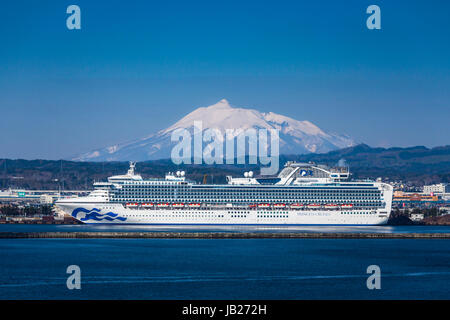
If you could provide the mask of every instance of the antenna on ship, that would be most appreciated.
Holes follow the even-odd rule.
[[[4,171],[3,176],[4,180],[3,184],[4,182],[4,186],[6,189],[8,185],[7,180],[8,180],[7,177],[7,159],[4,159]]]
[[[64,184],[63,167],[63,161],[61,158],[60,163],[60,184],[62,192],[64,192]]]
[[[130,167],[127,173],[129,176],[133,176],[134,174],[135,166],[136,162],[131,161],[129,162],[130,166]]]

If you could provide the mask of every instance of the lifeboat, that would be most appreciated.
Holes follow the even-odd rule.
[[[159,208],[164,208],[169,207],[169,203],[158,203],[157,206]]]
[[[353,206],[353,204],[342,204],[341,207],[344,208],[352,208]]]
[[[260,204],[258,204],[258,208],[269,208],[270,206],[270,204],[264,203]]]
[[[308,204],[307,206],[308,208],[317,209],[321,207],[321,205],[319,204]]]
[[[253,204],[249,205],[249,208],[255,208],[258,206],[256,204]]]
[[[142,203],[142,205],[140,205],[144,208],[148,208],[153,207],[153,203]]]
[[[197,208],[201,206],[201,204],[199,203],[190,203],[188,206],[192,208]]]
[[[303,207],[303,204],[299,203],[294,203],[289,206],[293,209],[298,209]]]
[[[337,209],[338,207],[338,205],[336,204],[326,204],[324,207],[327,209]]]
[[[274,208],[284,208],[287,206],[285,204],[281,203],[276,203],[275,205],[274,203]]]
[[[184,204],[182,203],[174,203],[173,202],[172,207],[176,208],[180,208],[184,207]]]
[[[138,207],[138,203],[128,203],[127,202],[126,207]]]

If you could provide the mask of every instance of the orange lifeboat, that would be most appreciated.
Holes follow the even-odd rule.
[[[138,207],[138,203],[128,203],[127,202],[126,207]]]
[[[169,203],[158,203],[157,206],[159,208],[164,208],[169,207]]]
[[[153,207],[153,203],[142,203],[141,207],[142,206],[144,208],[149,208]]]

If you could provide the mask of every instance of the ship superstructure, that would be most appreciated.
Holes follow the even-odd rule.
[[[168,173],[165,178],[155,179],[144,179],[135,172],[135,163],[131,163],[127,174],[109,177],[107,182],[94,182],[95,190],[85,197],[58,200],[56,204],[66,212],[82,222],[89,223],[170,224],[243,224],[302,225],[306,224],[355,225],[371,225],[386,224],[391,210],[393,187],[385,183],[369,181],[349,181],[350,175],[348,168],[342,167],[329,167],[312,163],[300,163],[288,162],[278,175],[273,177],[254,177],[253,172],[246,172],[242,178],[227,177],[227,184],[220,185],[210,184],[198,184],[185,178],[185,172]]]

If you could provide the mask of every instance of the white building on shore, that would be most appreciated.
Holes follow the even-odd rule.
[[[423,193],[427,194],[436,193],[442,194],[449,193],[450,193],[450,185],[443,183],[438,183],[440,184],[429,185],[425,185],[423,188]]]

